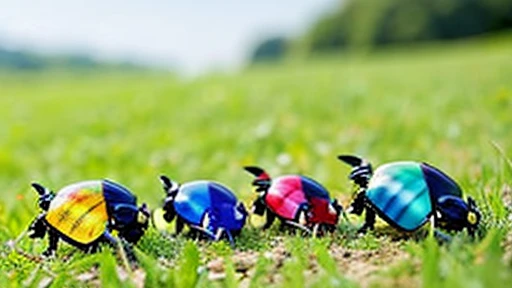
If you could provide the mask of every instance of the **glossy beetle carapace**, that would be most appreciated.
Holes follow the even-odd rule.
[[[280,219],[281,223],[297,227],[314,234],[318,231],[333,231],[338,221],[342,209],[336,200],[332,200],[327,190],[320,184],[311,178],[300,175],[286,175],[271,179],[269,175],[263,169],[253,166],[249,166],[244,169],[257,178],[252,183],[260,194],[253,204],[253,210],[255,214],[262,215],[266,212],[266,222],[263,227],[265,229],[269,228],[276,217]]]
[[[375,213],[393,226],[405,231],[414,231],[421,227],[429,220],[433,221],[434,226],[457,231],[467,228],[468,232],[473,235],[479,223],[481,216],[475,202],[470,196],[467,203],[462,199],[462,191],[454,180],[437,168],[425,163],[409,161],[393,162],[382,165],[373,172],[371,165],[363,159],[348,155],[340,155],[339,159],[353,167],[349,178],[359,186],[359,190],[348,211],[360,215],[366,209],[366,220],[360,231],[364,232],[368,229],[374,229]]]
[[[65,187],[55,193],[39,184],[33,182],[32,186],[39,194],[39,206],[43,211],[31,224],[28,230],[30,238],[44,238],[48,233],[49,245],[43,255],[50,256],[54,254],[57,249],[59,238],[85,251],[95,251],[100,243],[104,242],[116,247],[117,239],[111,233],[116,230],[119,238],[129,243],[136,243],[141,238],[148,226],[149,212],[145,204],[137,208],[136,198],[127,188],[108,180],[94,180],[75,183]]]
[[[176,233],[179,234],[182,230],[185,223],[195,231],[199,232],[203,235],[214,240],[218,240],[222,238],[227,238],[233,244],[233,236],[239,234],[245,223],[248,214],[242,202],[239,202],[233,192],[222,184],[212,181],[201,180],[188,182],[181,185],[171,180],[165,176],[161,176],[160,179],[164,189],[166,196],[163,207],[164,213],[164,219],[168,222],[172,222],[176,217]]]

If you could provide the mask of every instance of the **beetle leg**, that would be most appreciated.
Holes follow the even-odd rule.
[[[169,222],[168,223],[172,222],[175,217],[177,216],[176,213],[173,203],[173,201],[170,201],[166,200],[163,209],[165,212],[163,218],[164,216],[165,221]]]
[[[258,197],[253,203],[251,209],[251,214],[255,214],[261,216],[265,213],[266,207],[264,196],[258,196]]]
[[[300,209],[299,212],[298,218],[297,220],[298,224],[305,226],[308,223],[307,218],[307,210],[303,208],[304,209]]]
[[[292,221],[286,221],[288,220],[281,219],[279,227],[279,231],[285,232],[288,233],[292,233],[296,231],[290,227],[292,226],[292,225],[288,223]]]
[[[214,238],[215,238],[215,241],[217,241],[221,239],[222,235],[225,231],[224,228],[218,228]]]
[[[299,230],[308,234],[311,234],[312,232],[309,228],[296,222],[287,220],[284,220],[282,223],[287,225],[283,227],[292,228],[298,228]],[[297,229],[293,229],[289,231],[292,232],[294,234],[296,233]]]
[[[117,246],[118,241],[110,232],[106,231],[105,231],[102,236],[102,238],[103,242],[108,244],[109,245],[114,248]]]
[[[350,205],[347,209],[346,213],[352,214],[361,215],[364,210],[366,206],[366,194],[365,196],[366,190],[364,189],[360,189],[357,193],[355,197]]]
[[[182,231],[184,227],[184,222],[182,218],[178,216],[176,220],[175,227],[175,231],[176,235],[179,235]]]
[[[431,216],[430,221],[430,230],[432,234],[439,242],[443,243],[447,243],[451,242],[451,236],[448,235],[440,231],[436,228],[436,216],[435,214]]]
[[[60,238],[58,234],[54,229],[50,229],[50,231],[48,231],[49,237],[49,247],[43,252],[43,256],[46,257],[53,257],[58,247],[58,243],[59,239]]]
[[[234,240],[233,236],[229,230],[226,230],[225,232],[227,236],[231,247],[234,248],[235,246]]]
[[[35,218],[27,230],[29,237],[34,239],[37,238],[44,238],[45,235],[47,231],[47,226],[44,219],[45,219],[46,213],[42,213]]]
[[[122,237],[118,238],[114,237],[109,231],[105,231],[100,239],[91,249],[98,249],[98,245],[101,243],[105,243],[120,254],[127,268],[129,264],[135,265],[138,262],[134,252],[132,244]]]
[[[452,238],[452,237],[447,234],[446,234],[442,232],[437,229],[435,229],[434,232],[434,236],[439,242],[443,243],[447,243],[451,242]]]
[[[318,223],[313,226],[312,234],[313,238],[316,238],[317,236],[320,224]]]
[[[369,229],[373,231],[374,227],[376,220],[376,212],[371,208],[367,206],[366,209],[365,221],[367,224]]]
[[[228,231],[227,230],[228,239],[232,248],[236,247],[235,246],[234,239],[230,232]]]
[[[365,218],[365,222],[362,227],[358,230],[358,233],[365,233],[369,230],[374,230],[375,221],[376,217],[376,213],[375,212],[372,208],[367,205],[365,205],[365,212],[366,210]]]
[[[274,221],[276,217],[276,215],[268,209],[266,209],[266,221],[262,229],[265,230],[269,228],[270,228]]]
[[[122,256],[127,256],[126,257],[124,261],[127,267],[130,263],[132,265],[136,265],[137,263],[137,259],[133,249],[133,244],[130,243],[124,240],[123,240],[119,242],[122,244],[120,245],[119,246],[120,252]]]

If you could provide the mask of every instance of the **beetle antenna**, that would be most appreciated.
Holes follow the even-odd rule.
[[[179,184],[176,182],[171,180],[171,179],[164,175],[161,175],[159,178],[165,192],[168,194],[175,192],[179,189]]]

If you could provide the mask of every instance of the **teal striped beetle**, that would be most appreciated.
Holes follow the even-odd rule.
[[[426,163],[407,161],[387,163],[379,167],[373,172],[371,165],[365,160],[355,156],[341,155],[337,158],[353,167],[349,178],[358,185],[359,189],[347,212],[359,215],[366,209],[365,224],[358,230],[363,233],[370,229],[374,229],[375,217],[379,216],[392,226],[404,231],[414,231],[420,228],[428,221],[432,221],[433,226],[452,231],[460,231],[466,228],[469,234],[473,236],[480,222],[481,215],[475,202],[470,196],[467,203],[462,199],[462,191],[455,181],[440,170]],[[441,232],[436,231],[440,237],[444,237]]]

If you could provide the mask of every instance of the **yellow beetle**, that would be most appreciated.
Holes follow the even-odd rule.
[[[136,198],[129,190],[118,184],[108,180],[94,180],[80,182],[66,186],[56,193],[37,183],[32,183],[32,187],[39,193],[39,206],[43,211],[29,226],[28,230],[30,238],[44,238],[48,232],[49,238],[49,246],[42,256],[54,256],[60,238],[76,247],[88,252],[96,251],[100,243],[107,243],[115,247],[119,240],[110,233],[116,229],[119,238],[128,243],[135,243],[141,238],[148,226],[149,211],[145,204],[137,208]],[[129,256],[133,257],[131,250]]]

